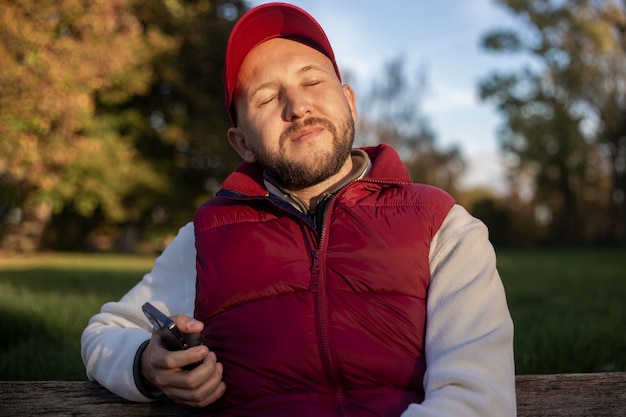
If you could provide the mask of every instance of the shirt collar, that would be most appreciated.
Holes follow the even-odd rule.
[[[371,168],[372,164],[368,154],[363,150],[354,148],[351,152],[351,156],[354,167],[357,167],[349,176],[326,193],[332,195],[336,194],[339,190],[351,182],[362,178],[368,173]],[[269,193],[287,202],[300,211],[306,214],[309,210],[308,205],[295,193],[281,187],[268,175],[264,174],[264,183]]]

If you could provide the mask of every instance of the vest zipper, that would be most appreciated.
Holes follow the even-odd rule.
[[[347,416],[346,400],[347,396],[341,382],[339,369],[330,335],[330,312],[325,274],[322,268],[322,248],[325,243],[326,231],[329,226],[326,214],[332,204],[333,198],[343,191],[344,187],[333,195],[327,195],[321,200],[322,204],[311,219],[310,213],[305,214],[295,211],[290,205],[282,207],[273,200],[269,200],[277,207],[297,215],[303,220],[308,219],[309,226],[303,229],[303,233],[307,236],[309,243],[313,249],[311,253],[312,261],[309,289],[314,295],[315,299],[314,308],[314,315],[317,319],[316,324],[319,336],[318,345],[320,352],[320,359],[330,387],[334,391],[340,415]],[[318,235],[315,237],[314,228]],[[304,232],[309,229],[309,233]],[[313,229],[309,227],[313,225]]]
[[[319,333],[319,346],[322,360],[330,386],[334,390],[340,414],[347,417],[347,395],[341,381],[340,372],[331,338],[330,327],[330,308],[328,300],[327,279],[322,267],[325,262],[322,258],[327,239],[327,233],[330,222],[328,215],[338,197],[347,189],[349,185],[364,180],[357,180],[345,185],[334,194],[326,196],[320,202],[315,218],[315,227],[319,236],[317,246],[312,252],[312,274],[310,288],[312,292],[316,294],[315,312],[317,319],[317,326]],[[377,181],[386,184],[398,184],[397,182],[387,181]],[[315,238],[312,238],[312,247],[315,247]]]
[[[330,333],[330,311],[328,301],[328,295],[325,277],[321,271],[321,251],[319,248],[313,251],[313,260],[311,290],[315,295],[315,317],[317,317],[316,325],[318,330],[319,337],[318,341],[320,352],[320,358],[331,389],[334,392],[341,415],[347,415],[346,404],[346,395],[340,379],[339,369],[332,343]]]
[[[328,297],[327,278],[323,268],[325,263],[324,254],[324,247],[327,241],[327,236],[330,220],[327,215],[338,195],[342,194],[348,184],[332,195],[325,195],[318,203],[314,224],[319,236],[316,249],[312,253],[313,266],[312,271],[312,289],[316,294],[316,301],[315,305],[319,338],[318,342],[322,361],[330,387],[334,391],[340,415],[347,416],[347,396],[343,386],[331,336],[331,327],[330,308]]]

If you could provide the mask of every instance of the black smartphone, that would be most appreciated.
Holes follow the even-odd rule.
[[[182,332],[170,318],[154,306],[148,302],[147,302],[141,306],[144,313],[167,346],[169,350],[173,351],[186,349],[190,347],[200,345],[201,343],[201,333],[188,334]]]

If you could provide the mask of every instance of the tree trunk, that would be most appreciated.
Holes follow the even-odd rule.
[[[124,253],[131,253],[135,251],[137,245],[138,237],[138,228],[136,224],[128,222],[124,225],[122,229],[122,234],[119,243],[119,250]]]
[[[30,253],[35,252],[41,249],[42,240],[43,234],[52,217],[52,204],[49,202],[43,202],[37,206],[30,208],[23,209],[21,218],[14,222],[6,224],[0,231],[0,250],[7,252],[13,252]]]

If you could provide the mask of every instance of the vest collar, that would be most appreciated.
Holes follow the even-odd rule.
[[[410,175],[394,149],[386,144],[358,149],[353,149],[352,156],[363,155],[363,159],[359,163],[363,171],[357,170],[359,179],[362,178],[367,181],[402,184],[403,183],[411,183]],[[269,196],[268,186],[269,182],[265,181],[262,171],[257,164],[243,163],[239,165],[235,171],[228,176],[222,185],[222,190],[246,196]],[[276,187],[273,191],[278,190],[275,195],[282,199],[285,193]],[[338,185],[339,189],[346,185],[345,181]],[[347,183],[358,178],[346,178]],[[337,192],[337,188],[329,192]]]
[[[363,178],[369,171],[372,165],[369,156],[364,150],[354,148],[351,152],[351,157],[354,165],[358,169],[354,169],[352,173],[341,182],[334,187],[323,194],[320,199],[329,197],[337,193],[342,188],[351,182],[355,180]],[[287,202],[303,213],[309,212],[309,207],[296,193],[285,189],[279,185],[275,180],[264,172],[264,184],[269,193]]]

